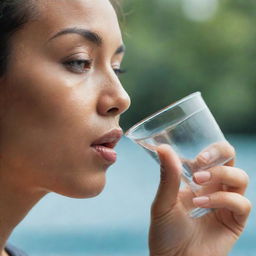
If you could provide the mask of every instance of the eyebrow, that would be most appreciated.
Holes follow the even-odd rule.
[[[50,38],[48,41],[50,41],[56,38],[57,37],[68,34],[76,34],[80,35],[89,41],[93,43],[98,46],[101,46],[103,41],[101,37],[96,33],[89,30],[76,28],[68,28],[60,31]]]
[[[60,36],[68,34],[77,34],[83,37],[94,44],[100,47],[103,43],[103,41],[102,37],[98,34],[92,31],[84,29],[74,28],[67,28],[60,31],[53,36],[48,40],[48,42]],[[115,55],[120,54],[125,52],[125,47],[124,45],[120,45],[115,52]]]

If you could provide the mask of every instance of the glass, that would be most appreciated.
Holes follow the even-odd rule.
[[[195,164],[197,155],[210,146],[216,143],[226,141],[224,136],[210,111],[201,96],[201,92],[196,92],[163,109],[138,123],[128,130],[125,135],[133,141],[141,146],[159,163],[159,160],[155,150],[156,146],[163,144],[169,144],[175,151],[178,155],[182,163],[182,179],[187,184],[196,195],[199,195],[201,187],[193,181],[193,173],[197,171],[207,169],[218,165],[222,165],[231,160],[229,159],[220,158],[208,165],[200,166],[200,168]],[[197,218],[209,213],[213,209],[199,208],[189,208],[189,213],[192,218]]]

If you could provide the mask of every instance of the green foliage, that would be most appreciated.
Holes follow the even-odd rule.
[[[124,40],[126,45],[127,51],[123,67],[127,69],[128,73],[122,77],[122,83],[132,99],[132,106],[122,119],[123,127],[128,128],[136,122],[155,111],[195,91],[200,91],[224,132],[238,132],[249,133],[256,132],[256,117],[254,113],[256,109],[256,73],[254,69],[256,65],[256,0],[220,0],[217,13],[209,20],[200,22],[188,19],[182,9],[182,0],[130,0],[124,2],[123,8],[126,15],[122,24]]]

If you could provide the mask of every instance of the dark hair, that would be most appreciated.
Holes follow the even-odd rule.
[[[11,50],[11,45],[10,40],[13,34],[18,30],[22,28],[24,24],[25,24],[36,16],[35,5],[33,2],[35,0],[0,0],[0,78],[4,75],[7,69],[8,63],[8,58],[10,54]],[[120,0],[110,0],[119,15],[120,13]]]
[[[31,16],[31,11],[32,5],[31,0],[0,0],[0,78],[4,75],[7,69],[8,62],[8,58],[10,53],[11,48],[10,43],[11,36],[26,23],[27,23]]]

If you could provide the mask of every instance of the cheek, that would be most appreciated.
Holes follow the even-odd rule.
[[[74,119],[95,109],[96,101],[96,93],[90,92],[90,81],[82,81],[74,76],[67,75],[68,72],[63,72],[58,65],[50,65],[45,64],[45,67],[30,69],[26,66],[22,68],[17,67],[15,70],[19,70],[19,72],[13,72],[16,74],[8,81],[9,87],[9,102],[8,106],[13,109],[19,110],[19,116],[23,118],[29,118],[29,115],[33,120],[35,126],[37,121],[41,126],[42,124],[46,125],[51,124],[51,126],[64,121],[62,120],[67,120],[67,115],[70,119],[73,115]]]
[[[53,72],[34,72],[26,73],[21,71],[7,81],[7,85],[10,89],[8,101],[8,106],[2,128],[2,135],[1,150],[5,155],[6,161],[12,164],[17,170],[21,170],[34,178],[38,184],[51,190],[64,194],[72,194],[92,196],[96,195],[103,189],[105,182],[104,168],[96,164],[96,160],[91,158],[88,147],[91,140],[95,133],[95,120],[97,119],[96,108],[97,94],[89,84],[76,83],[77,81],[66,79],[56,74],[52,77]],[[99,176],[94,175],[99,172]]]
[[[8,104],[6,114],[8,121],[7,123],[14,124],[16,128],[24,127],[23,130],[43,130],[47,132],[51,130],[59,133],[61,129],[65,130],[70,127],[79,126],[82,120],[89,119],[95,113],[97,97],[97,93],[92,93],[90,90],[91,86],[85,82],[83,83],[77,79],[70,79],[70,77],[64,76],[65,72],[59,72],[58,68],[53,69],[51,66],[47,68],[29,69],[27,66],[18,66],[13,70],[17,70],[20,72],[13,72],[15,75],[10,78],[7,82],[9,90],[8,93]]]

